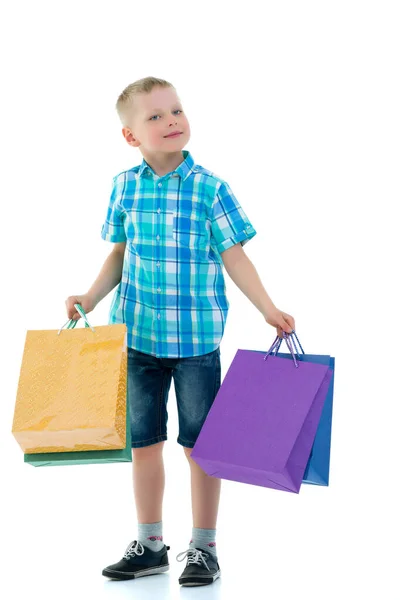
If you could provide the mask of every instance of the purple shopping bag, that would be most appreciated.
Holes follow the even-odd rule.
[[[314,440],[332,375],[332,369],[327,365],[296,361],[290,336],[283,334],[293,360],[271,355],[279,342],[278,336],[266,356],[256,351],[238,350],[232,362],[201,430],[191,454],[194,461],[210,476],[291,492],[298,493]]]

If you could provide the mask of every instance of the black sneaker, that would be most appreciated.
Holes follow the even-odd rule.
[[[211,584],[222,575],[220,569],[218,562],[215,559],[212,554],[205,551],[199,548],[194,548],[181,553],[176,557],[178,561],[182,561],[187,555],[187,564],[179,579],[179,584],[186,586],[194,586]],[[184,558],[179,558],[182,554]]]
[[[167,572],[169,568],[168,556],[167,551],[171,548],[165,545],[160,551],[154,551],[135,540],[128,547],[123,557],[118,563],[108,566],[102,571],[102,575],[112,579],[125,580]]]

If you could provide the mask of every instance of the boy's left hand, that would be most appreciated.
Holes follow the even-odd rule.
[[[295,328],[295,322],[294,318],[290,315],[276,308],[271,311],[265,318],[266,322],[270,325],[276,328],[278,336],[283,340],[283,331],[290,335]]]

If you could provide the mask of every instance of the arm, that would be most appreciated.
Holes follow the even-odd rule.
[[[87,294],[92,300],[94,307],[121,281],[123,264],[126,242],[121,243],[116,243],[112,251],[105,261],[97,278],[87,293]]]
[[[226,271],[237,286],[263,315],[265,320],[271,325],[276,327],[279,336],[282,337],[282,330],[290,334],[295,327],[294,318],[279,310],[274,304],[265,289],[253,264],[245,253],[240,243],[239,243],[221,253],[222,258]]]

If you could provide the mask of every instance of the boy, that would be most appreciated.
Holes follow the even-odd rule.
[[[110,323],[127,323],[128,367],[127,396],[131,411],[132,448],[134,493],[138,519],[138,537],[128,547],[122,560],[104,569],[102,575],[115,579],[129,579],[164,572],[170,568],[162,533],[162,504],[165,480],[162,452],[167,435],[167,402],[172,376],[174,380],[179,418],[178,443],[182,445],[190,466],[193,521],[192,536],[188,550],[176,557],[187,556],[187,564],[179,580],[181,585],[203,585],[213,583],[220,575],[215,539],[221,480],[209,476],[191,459],[190,454],[221,384],[220,347],[229,306],[225,292],[223,266],[238,287],[260,311],[269,325],[276,327],[279,337],[296,329],[293,317],[277,309],[266,292],[253,265],[242,248],[256,233],[227,183],[195,162],[191,154],[183,149],[190,139],[190,126],[174,87],[165,80],[148,77],[128,86],[119,97],[116,107],[123,126],[122,133],[128,145],[139,148],[143,156],[142,164],[115,176],[106,218],[102,230],[102,238],[115,244],[95,283],[85,295],[69,297],[66,302],[68,318],[80,319],[73,305],[79,302],[87,314],[118,284],[110,311]]]

